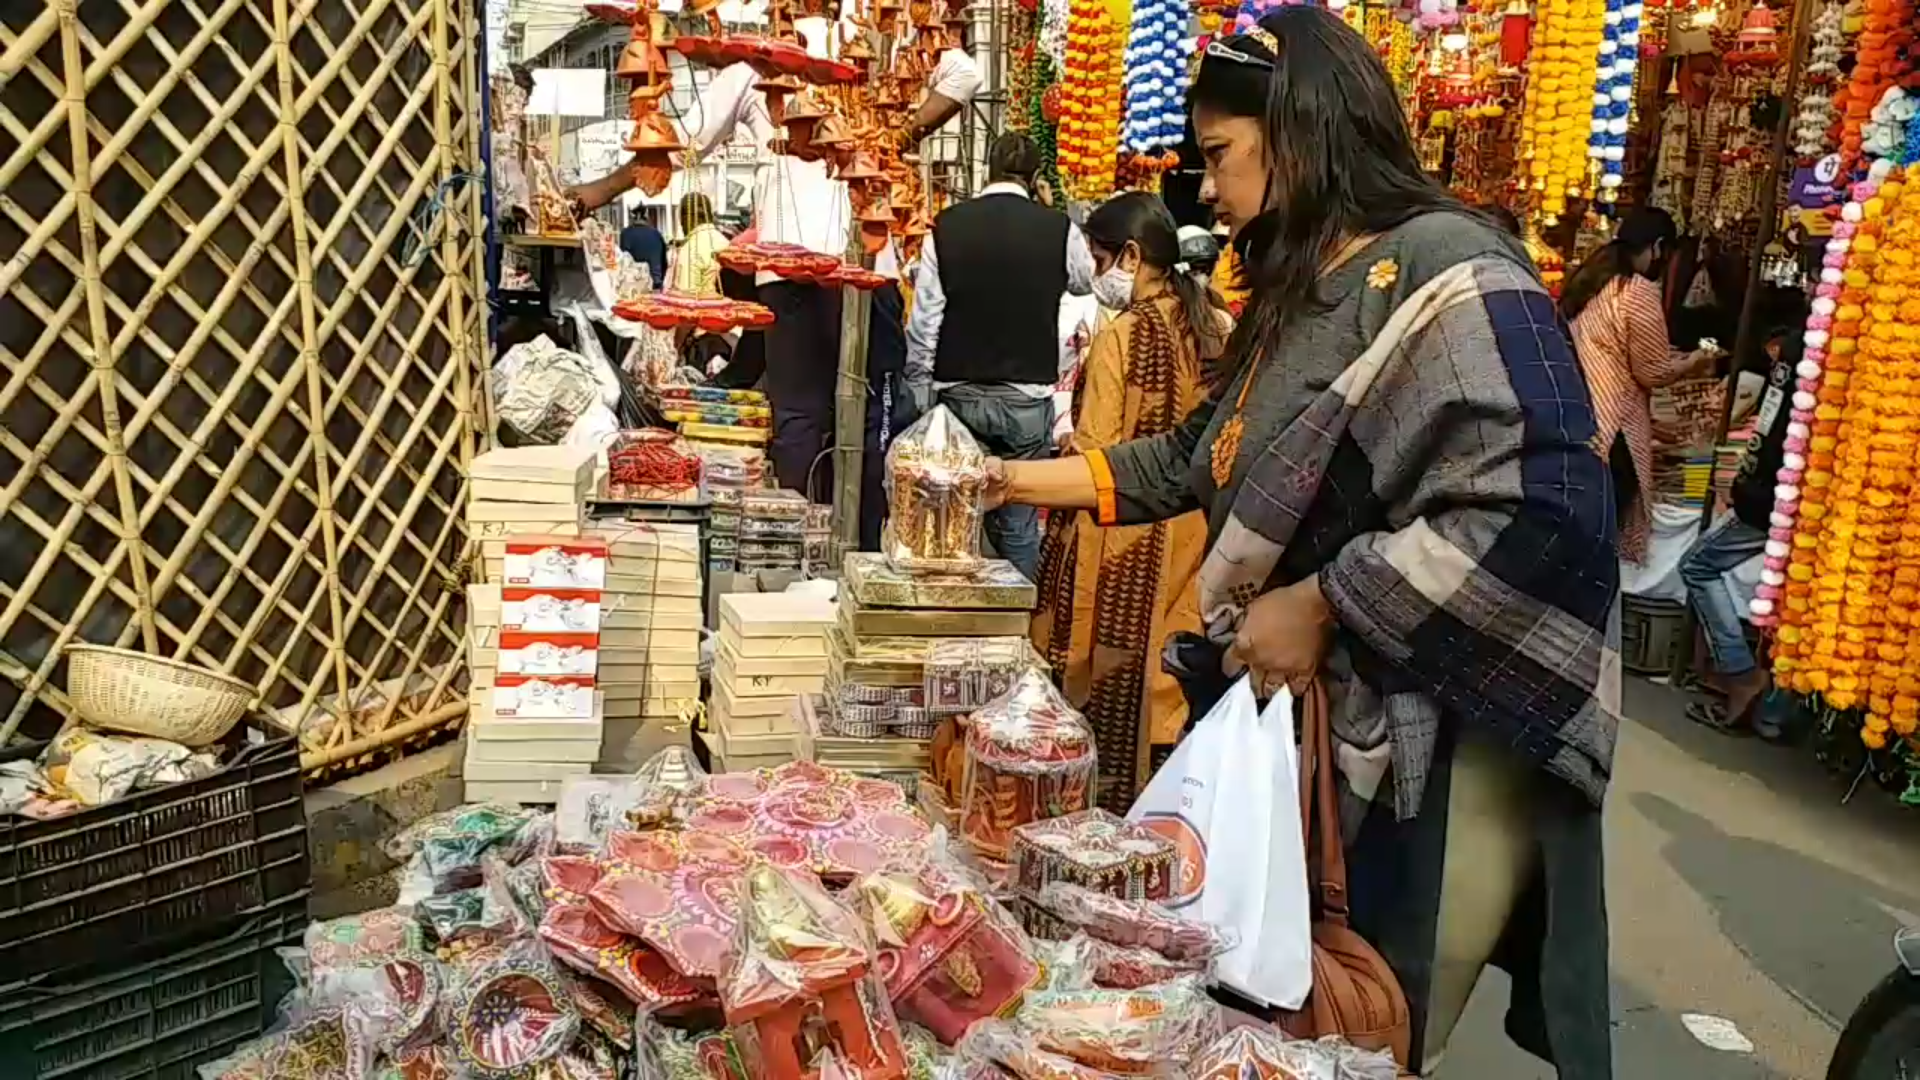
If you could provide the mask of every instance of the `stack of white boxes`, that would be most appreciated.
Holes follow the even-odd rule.
[[[553,803],[567,777],[588,773],[599,756],[603,734],[603,705],[598,688],[602,593],[607,577],[607,546],[597,540],[563,536],[513,536],[501,541],[499,561],[487,560],[488,577],[498,585],[478,586],[470,594],[476,619],[494,619],[491,677],[481,675],[484,646],[475,647],[474,666],[477,690],[468,730],[464,774],[467,802]],[[473,640],[485,640],[485,629],[477,622]]]
[[[586,535],[607,545],[608,569],[601,618],[599,686],[604,697],[607,734],[600,763],[604,770],[630,772],[668,742],[684,746],[686,728],[682,721],[696,710],[700,695],[699,672],[703,603],[703,572],[699,526],[690,524],[620,522],[590,526]]]
[[[828,672],[827,634],[838,615],[834,601],[819,596],[793,593],[736,593],[720,597],[721,624],[713,671],[713,691],[709,712],[712,749],[718,767],[735,772],[794,760],[798,746],[793,705],[796,695],[821,693]]]
[[[470,466],[470,485],[467,517],[470,535],[482,541],[526,534],[580,536],[586,501],[593,488],[596,454],[592,447],[541,446],[490,450],[474,458]]]

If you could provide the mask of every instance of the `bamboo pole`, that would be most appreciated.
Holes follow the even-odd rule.
[[[454,701],[372,735],[320,751],[303,752],[301,756],[302,772],[308,772],[376,750],[409,736],[429,731],[461,716],[467,712],[468,704],[464,701]]]
[[[833,495],[834,565],[841,565],[846,553],[859,550],[866,420],[870,387],[868,375],[869,329],[872,301],[870,292],[843,285],[834,435],[835,489]],[[849,205],[850,229],[846,260],[872,271],[876,258],[861,243],[861,224]],[[876,56],[888,62],[892,59],[893,38],[880,34]],[[868,76],[875,82],[888,63],[875,62]]]
[[[440,210],[442,274],[455,282],[450,304],[453,361],[457,368],[454,393],[459,429],[466,430],[468,401],[471,390],[468,331],[465,318],[461,268],[457,261],[460,245],[457,233],[462,219],[451,204],[453,198],[467,199],[471,194],[471,185],[462,185],[456,197],[449,189],[455,174],[451,118],[454,83],[449,54],[448,0],[433,0],[434,63],[437,87],[434,122],[441,166]],[[469,466],[472,448],[470,436],[461,435],[459,461],[463,475]]]
[[[298,114],[294,111],[293,68],[289,0],[273,0],[273,39],[278,71],[280,114],[286,180],[297,271],[295,283],[300,302],[302,339],[298,363],[305,372],[309,429],[316,446],[324,447],[328,438],[323,416],[312,262],[299,151]],[[340,552],[335,531],[335,504],[328,456],[322,449],[314,455],[318,494],[316,514],[320,521],[326,570],[322,576],[334,630],[329,651],[342,710],[350,708],[351,696],[348,682],[339,576]],[[334,63],[342,63],[344,56],[336,56]]]
[[[121,543],[128,548],[131,572],[138,601],[134,610],[146,652],[156,652],[158,647],[144,545],[136,520],[136,510],[120,420],[112,345],[106,325],[91,170],[91,145],[85,121],[86,105],[76,0],[55,0],[59,18],[72,158],[73,186],[76,202],[90,336],[89,355],[96,379],[106,445],[104,449],[112,475],[119,515]]]

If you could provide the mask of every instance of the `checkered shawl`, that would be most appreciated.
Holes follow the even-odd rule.
[[[1616,538],[1610,479],[1588,444],[1596,422],[1564,325],[1531,267],[1496,252],[1456,263],[1421,281],[1374,282],[1402,297],[1362,355],[1266,444],[1242,447],[1241,455],[1255,454],[1200,576],[1200,605],[1210,637],[1228,641],[1249,602],[1275,578],[1292,579],[1314,569],[1339,622],[1338,646],[1349,661],[1329,668],[1347,702],[1335,712],[1341,739],[1364,753],[1389,740],[1396,813],[1403,819],[1417,813],[1442,720],[1483,727],[1598,803],[1604,798],[1615,740],[1619,697]]]

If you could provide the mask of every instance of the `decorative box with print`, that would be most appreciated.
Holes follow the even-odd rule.
[[[605,589],[607,580],[607,551],[605,543],[574,538],[548,537],[509,537],[504,544],[501,581],[507,587],[549,587],[583,589]]]
[[[1097,765],[1093,735],[1081,714],[1068,705],[1044,673],[1029,669],[1018,678],[1011,692],[974,713],[965,727],[965,754],[961,793],[961,833],[980,855],[993,859],[1008,859],[1015,829],[1027,824],[1086,810],[1092,805]]]
[[[876,965],[899,1016],[926,1026],[944,1043],[955,1044],[975,1021],[1011,1012],[1040,975],[1024,936],[1005,909],[989,903],[973,886],[932,866],[920,874],[873,874],[857,882],[855,905],[868,913],[868,924],[877,930],[879,949]]]
[[[600,630],[601,593],[597,590],[585,589],[514,587],[506,588],[496,586],[500,599],[498,613],[500,627],[504,630],[557,634],[593,634]]]
[[[1037,896],[1046,885],[1061,881],[1120,898],[1139,900],[1165,900],[1170,894],[1176,856],[1172,842],[1159,835],[1098,808],[1023,825],[1014,831],[1011,854],[1017,889],[1026,896]]]
[[[501,676],[518,675],[582,676],[592,679],[598,670],[598,635],[594,633],[532,633],[517,631],[502,631],[499,640],[499,672]]]

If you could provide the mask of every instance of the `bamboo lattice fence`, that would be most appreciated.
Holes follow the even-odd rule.
[[[43,733],[65,713],[63,646],[83,641],[137,648],[233,673],[257,687],[259,708],[305,731],[309,768],[347,761],[447,725],[465,712],[460,670],[466,465],[475,449],[485,366],[479,188],[479,140],[477,0],[8,0],[0,5],[0,358],[0,745],[18,728]]]

